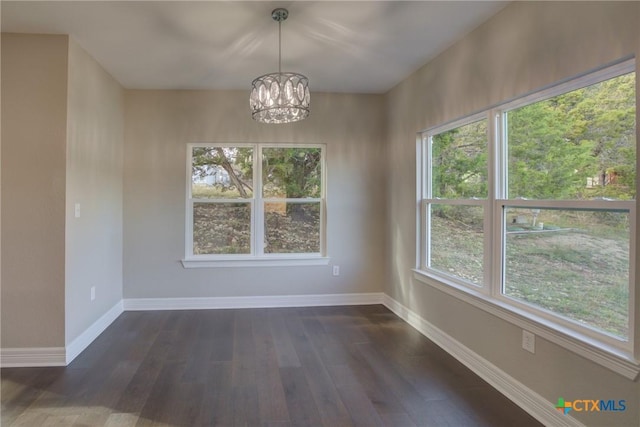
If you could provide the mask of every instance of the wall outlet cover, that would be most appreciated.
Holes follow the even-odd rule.
[[[522,337],[522,348],[532,353],[535,353],[535,335],[529,331],[523,330]]]

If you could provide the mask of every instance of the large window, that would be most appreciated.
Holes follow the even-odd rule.
[[[320,258],[324,252],[324,150],[322,146],[242,144],[190,144],[188,155],[187,228],[186,258],[193,260],[225,260],[297,258],[301,259]]]
[[[420,253],[418,270],[442,284],[479,295],[501,307],[564,331],[571,330],[582,336],[631,353],[634,321],[634,271],[636,200],[636,97],[634,61],[626,61],[455,122],[423,132],[418,152],[420,157]]]

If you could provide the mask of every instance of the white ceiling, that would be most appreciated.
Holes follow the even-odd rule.
[[[1,1],[1,28],[3,32],[69,34],[126,88],[151,89],[248,89],[254,77],[277,70],[277,24],[270,16],[275,7],[287,7],[291,15],[282,25],[282,69],[308,75],[312,90],[326,92],[383,93],[504,7],[507,3],[498,1],[343,1],[253,1],[68,1]]]

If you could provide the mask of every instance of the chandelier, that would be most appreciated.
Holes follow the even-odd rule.
[[[299,121],[307,118],[309,114],[310,98],[308,83],[308,78],[301,74],[281,71],[281,23],[288,18],[288,9],[278,8],[272,11],[272,19],[278,22],[279,33],[278,72],[263,75],[253,80],[250,98],[250,106],[252,113],[252,118],[258,122],[279,124]]]

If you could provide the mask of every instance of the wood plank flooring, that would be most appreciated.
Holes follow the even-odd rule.
[[[539,426],[539,423],[430,341],[381,305],[368,306],[139,312],[125,312],[69,366],[50,368],[2,368],[2,426],[177,426],[279,426],[339,427],[344,426],[444,426],[451,427],[474,426]]]

